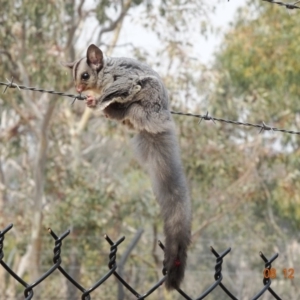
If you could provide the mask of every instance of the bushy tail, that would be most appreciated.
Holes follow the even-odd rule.
[[[179,288],[181,282],[184,276],[184,272],[187,258],[187,250],[191,240],[191,209],[189,195],[185,178],[181,162],[179,150],[174,130],[171,129],[167,131],[155,134],[143,131],[138,134],[135,140],[135,147],[141,164],[147,168],[150,174],[154,193],[161,207],[161,211],[164,222],[165,244],[165,254],[164,265],[167,272],[167,277],[165,283],[167,289]]]

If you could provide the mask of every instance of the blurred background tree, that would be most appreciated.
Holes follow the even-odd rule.
[[[70,73],[60,66],[59,61],[71,61],[84,55],[88,44],[93,42],[100,46],[107,55],[134,57],[148,63],[161,75],[169,90],[172,110],[199,113],[208,112],[214,116],[258,123],[265,121],[269,126],[299,129],[297,55],[300,50],[297,42],[298,22],[297,15],[289,15],[284,8],[259,1],[248,1],[237,13],[216,54],[213,66],[204,66],[196,55],[197,37],[207,33],[211,25],[207,16],[213,8],[209,1],[164,0],[155,2],[130,0],[101,1],[73,0],[42,3],[27,0],[13,1],[0,0],[1,7],[5,7],[5,13],[0,15],[0,68],[3,79],[13,77],[16,83],[61,91],[74,91]],[[107,120],[98,112],[93,112],[78,101],[72,107],[68,100],[57,96],[9,89],[0,97],[0,229],[13,222],[15,228],[5,237],[5,259],[17,273],[31,283],[51,266],[53,241],[45,232],[50,226],[58,235],[70,227],[71,233],[64,243],[62,258],[69,273],[86,287],[90,286],[107,271],[108,245],[102,237],[106,233],[114,240],[124,234],[127,238],[118,251],[123,253],[140,227],[144,229],[140,242],[130,255],[124,269],[125,279],[140,291],[148,290],[160,277],[163,255],[156,245],[158,239],[163,239],[159,208],[153,196],[148,177],[134,159],[130,145],[131,133],[115,122]],[[255,130],[203,121],[200,126],[197,119],[175,115],[182,156],[191,191],[193,210],[193,244],[190,251],[186,278],[182,287],[189,294],[196,297],[212,282],[214,259],[209,252],[210,245],[220,252],[229,247],[234,248],[224,263],[224,282],[239,299],[250,299],[262,284],[262,262],[257,252],[262,251],[269,257],[276,252],[281,252],[275,264],[280,276],[271,284],[282,298],[299,299],[299,277],[295,276],[294,281],[284,279],[281,269],[294,267],[296,275],[299,270],[299,252],[298,233],[300,216],[299,205],[298,140],[296,136],[268,132],[260,134]],[[77,291],[56,273],[34,290],[36,299],[80,299]],[[152,48],[137,47],[134,31],[128,44],[119,43],[127,23],[152,35],[156,45]],[[0,268],[0,299],[17,299],[22,297],[23,289]],[[113,277],[92,294],[94,299],[116,299],[118,286]],[[148,299],[180,299],[177,293],[167,293],[162,287]],[[208,299],[228,299],[217,288]],[[133,299],[127,292],[121,299]]]

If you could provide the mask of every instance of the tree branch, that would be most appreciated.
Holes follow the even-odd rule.
[[[112,23],[108,26],[101,29],[98,36],[97,43],[99,45],[101,43],[102,35],[107,32],[109,32],[115,30],[119,23],[123,23],[122,22],[130,7],[132,2],[132,0],[128,0],[122,7],[120,14],[115,21],[111,22]]]

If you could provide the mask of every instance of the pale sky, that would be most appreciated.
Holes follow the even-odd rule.
[[[234,20],[234,15],[238,7],[244,6],[245,0],[230,0],[229,2],[225,0],[220,4],[218,4],[216,12],[211,17],[214,25],[221,27],[223,32],[229,27],[229,23]],[[214,51],[218,46],[221,42],[221,35],[217,37],[211,36],[208,41],[203,39],[202,43],[206,46],[203,48],[201,60],[205,63],[209,62],[212,57]],[[212,2],[217,2],[216,0],[212,0]]]
[[[155,35],[148,32],[143,29],[143,28],[135,26],[129,23],[128,18],[124,24],[122,31],[121,37],[118,44],[133,43],[138,46],[149,49],[157,47],[157,41]],[[233,19],[236,11],[238,7],[242,6],[245,2],[245,0],[229,0],[231,1],[224,0],[220,3],[216,0],[210,0],[210,3],[216,5],[216,10],[214,14],[211,14],[210,18],[212,22],[215,26],[219,26],[223,32],[228,28],[229,24]],[[222,33],[218,36],[214,36],[212,35],[207,39],[201,36],[197,37],[197,45],[196,45],[198,57],[200,61],[206,64],[210,62],[213,57],[213,53],[220,43],[222,39]],[[114,56],[126,56],[121,49],[115,49]]]
[[[130,22],[129,18],[125,18],[124,27],[123,25],[118,45],[129,43],[131,43],[138,47],[146,49],[151,51],[151,49],[156,49],[158,45],[158,41],[154,33],[152,33],[137,25]],[[216,9],[215,13],[210,15],[209,17],[213,25],[218,26],[222,29],[223,33],[228,28],[229,22],[231,22],[238,7],[242,6],[245,2],[245,0],[222,0],[207,0],[210,5],[215,5]],[[222,34],[218,35],[220,36],[211,35],[206,39],[200,35],[196,37],[197,41],[195,44],[195,49],[197,57],[202,63],[207,64],[212,60],[214,51],[222,41]],[[112,56],[128,56],[128,48],[116,47]],[[96,20],[90,19],[86,24],[87,28],[85,28],[87,32],[94,30],[96,24]],[[80,42],[79,48],[85,51],[88,41]],[[95,3],[91,0],[87,1],[87,6],[92,7]],[[107,43],[109,43],[109,35],[104,35],[103,40]],[[83,38],[89,36],[89,34],[83,36]]]

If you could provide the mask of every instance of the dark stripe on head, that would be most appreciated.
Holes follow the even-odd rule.
[[[139,65],[133,62],[122,62],[119,66],[124,68],[125,69],[131,69],[142,70]]]
[[[77,73],[78,67],[80,63],[84,58],[81,58],[75,65],[73,68],[74,72],[73,74],[75,82],[77,79]]]

